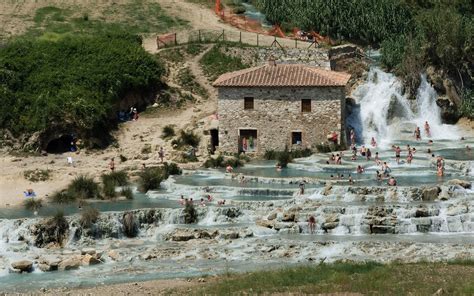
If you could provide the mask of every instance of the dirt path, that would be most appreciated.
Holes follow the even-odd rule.
[[[273,36],[265,35],[259,35],[257,38],[257,34],[243,31],[224,22],[214,13],[214,11],[202,5],[187,2],[186,0],[156,0],[168,14],[188,21],[193,30],[188,30],[176,31],[178,38],[178,42],[187,42],[190,36],[195,37],[197,36],[197,30],[203,30],[219,32],[225,29],[226,40],[236,41],[240,40],[240,34],[242,31],[242,42],[254,45],[258,44],[262,46],[271,46],[275,39]],[[156,36],[152,35],[144,39],[144,46],[148,51],[153,53],[157,52],[156,40]],[[289,48],[294,47],[294,40],[288,39],[278,38],[278,42],[283,46]]]

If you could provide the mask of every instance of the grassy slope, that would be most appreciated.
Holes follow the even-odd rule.
[[[88,4],[84,2],[80,4],[64,3],[54,6],[41,6],[39,5],[30,12],[25,11],[26,15],[19,15],[3,16],[10,18],[12,23],[16,23],[19,32],[26,31],[26,36],[39,36],[45,33],[63,34],[80,33],[88,33],[88,34],[106,31],[126,30],[129,33],[133,34],[156,33],[168,32],[171,28],[187,28],[187,21],[167,15],[159,4],[143,0],[134,0],[119,4],[113,3],[103,3],[99,5]],[[0,29],[0,37],[11,35],[7,27]],[[23,4],[17,4],[20,8]]]
[[[239,294],[288,293],[287,292],[309,294],[346,292],[361,293],[371,295],[431,295],[442,288],[446,294],[454,295],[474,295],[474,261],[464,261],[464,262],[437,263],[396,264],[384,265],[373,263],[360,264],[346,263],[326,264],[315,266],[311,265],[272,271],[257,272],[223,278],[200,289],[195,293],[202,295],[228,295],[232,293]]]

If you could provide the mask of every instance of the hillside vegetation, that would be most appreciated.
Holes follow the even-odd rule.
[[[29,141],[32,146],[24,147],[29,150],[44,147],[52,137],[43,135],[54,134],[59,137],[63,134],[75,134],[87,147],[108,145],[111,139],[109,133],[117,124],[116,111],[130,107],[125,101],[127,97],[133,94],[135,106],[138,97],[139,104],[143,106],[156,92],[161,85],[161,77],[165,72],[158,58],[143,50],[141,33],[166,31],[173,27],[185,26],[185,22],[167,15],[157,3],[147,3],[143,1],[131,1],[127,3],[99,7],[106,14],[104,18],[96,17],[93,12],[79,6],[75,9],[64,4],[64,7],[46,6],[36,9],[32,23],[23,35],[15,36],[5,40],[0,49],[0,126],[23,144]],[[28,139],[37,132],[33,141]]]
[[[15,40],[0,50],[0,118],[0,125],[16,135],[51,129],[70,127],[74,131],[85,135],[99,131],[105,132],[113,126],[113,121],[109,121],[114,105],[129,91],[136,90],[151,89],[158,84],[162,71],[159,63],[142,49],[140,39],[133,35],[125,34],[101,34],[89,36],[68,36],[55,41],[28,38]]]
[[[314,0],[303,1],[285,0],[278,1],[266,0],[253,0],[256,4],[266,15],[269,20],[282,26],[287,29],[298,27],[308,30],[314,30],[338,40],[347,40],[382,48],[383,58],[382,62],[390,70],[394,70],[397,74],[405,79],[409,91],[416,89],[419,83],[419,73],[428,66],[432,65],[446,77],[453,79],[458,84],[459,92],[471,94],[474,60],[474,2],[467,0],[428,0],[424,1],[410,0],[360,0],[338,1]],[[472,94],[465,102],[472,102]]]

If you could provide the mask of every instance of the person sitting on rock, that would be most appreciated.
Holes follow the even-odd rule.
[[[230,164],[228,165],[227,165],[226,169],[226,173],[232,173],[233,172],[233,168]]]

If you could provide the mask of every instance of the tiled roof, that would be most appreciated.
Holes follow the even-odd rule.
[[[221,75],[213,84],[216,87],[290,87],[325,86],[345,86],[352,75],[341,72],[337,72],[300,64],[275,64],[277,65],[266,64],[266,65],[250,68]]]

